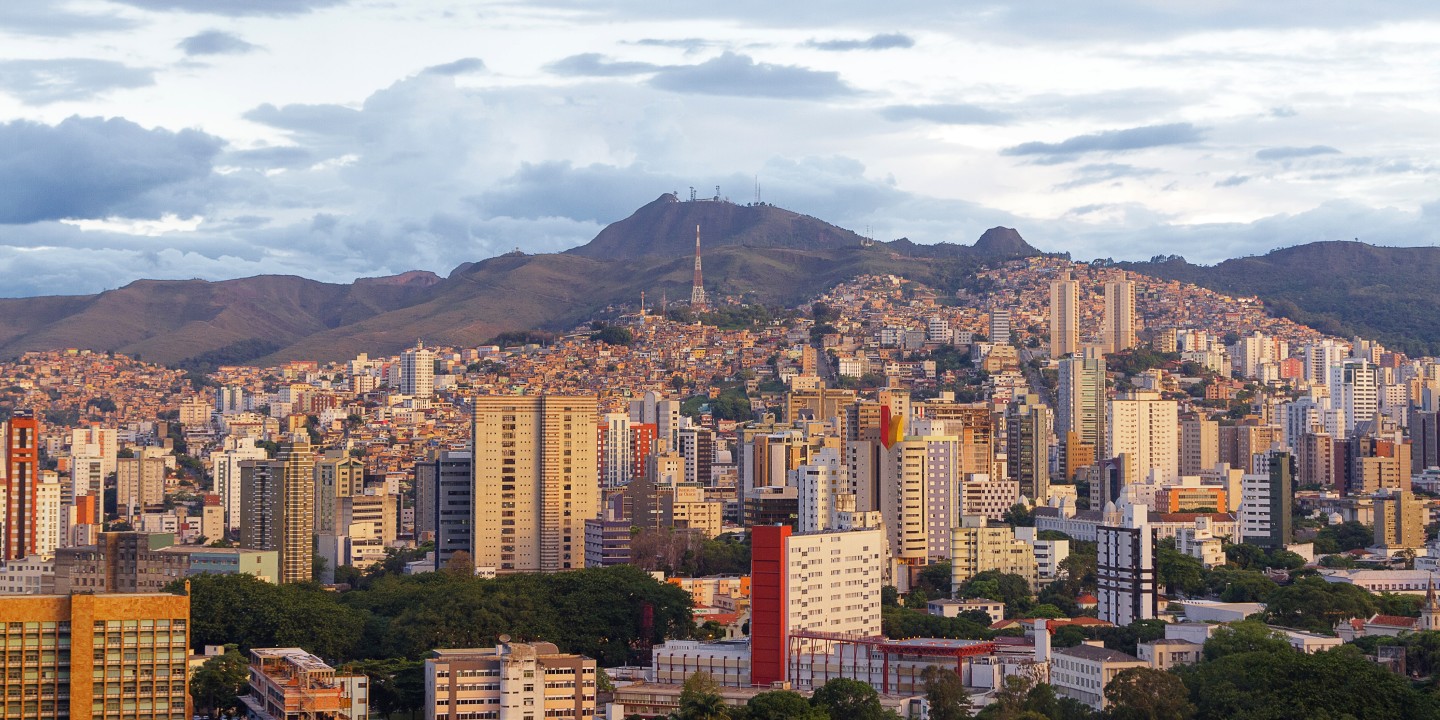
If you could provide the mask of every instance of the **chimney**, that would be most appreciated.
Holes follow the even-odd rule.
[[[1051,636],[1048,627],[1048,620],[1044,618],[1034,619],[1035,626],[1034,635],[1035,658],[1036,662],[1049,662],[1051,651]]]

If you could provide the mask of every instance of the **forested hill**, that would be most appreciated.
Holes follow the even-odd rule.
[[[1193,265],[1178,257],[1120,265],[1151,276],[1191,283],[1229,294],[1259,296],[1273,312],[1332,335],[1374,337],[1391,348],[1419,355],[1440,355],[1440,247],[1379,247],[1355,241],[1320,242],[1276,250],[1262,256],[1231,259],[1212,266]]]

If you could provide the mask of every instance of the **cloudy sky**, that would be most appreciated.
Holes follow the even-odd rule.
[[[820,3],[545,0],[526,2],[411,0],[0,0],[0,296],[94,292],[142,278],[221,278],[284,272],[335,282],[420,268],[438,272],[513,249],[545,253],[575,246],[665,191],[754,200],[757,180],[764,200],[884,239],[969,243],[994,224],[1016,227],[1036,247],[1087,257],[1141,258],[1174,253],[1202,263],[1312,241],[1356,238],[1387,245],[1440,244],[1440,3],[1270,0],[940,3],[845,1]]]

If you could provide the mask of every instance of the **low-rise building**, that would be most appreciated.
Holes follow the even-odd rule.
[[[251,650],[249,693],[241,698],[248,720],[358,720],[368,715],[368,683],[340,673],[317,657],[299,648],[256,648]],[[356,695],[365,690],[365,700]],[[358,709],[363,712],[358,717],[354,714]]]
[[[1160,670],[1169,670],[1177,666],[1194,664],[1200,661],[1203,656],[1203,644],[1184,639],[1161,638],[1154,641],[1137,644],[1137,654],[1140,659],[1148,663],[1150,667]]]
[[[968,599],[942,599],[932,600],[927,603],[927,612],[932,615],[950,618],[958,617],[962,613],[973,611],[985,612],[991,619],[991,624],[1004,620],[1005,603],[985,598],[970,598]]]
[[[1097,710],[1104,710],[1107,706],[1104,690],[1111,680],[1123,670],[1131,668],[1149,668],[1151,663],[1134,656],[1087,643],[1078,646],[1053,650],[1050,659],[1050,682],[1058,694],[1078,700]]]
[[[492,648],[438,649],[425,661],[426,720],[468,720],[482,718],[513,719],[571,718],[580,719],[594,717],[596,710],[596,665],[593,659],[579,655],[561,653],[552,642],[512,643],[502,634],[500,644]]]

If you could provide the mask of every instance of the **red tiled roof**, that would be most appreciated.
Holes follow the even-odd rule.
[[[1417,621],[1416,618],[1404,616],[1382,615],[1377,614],[1370,619],[1366,624],[1373,625],[1379,625],[1395,627],[1414,627]]]

